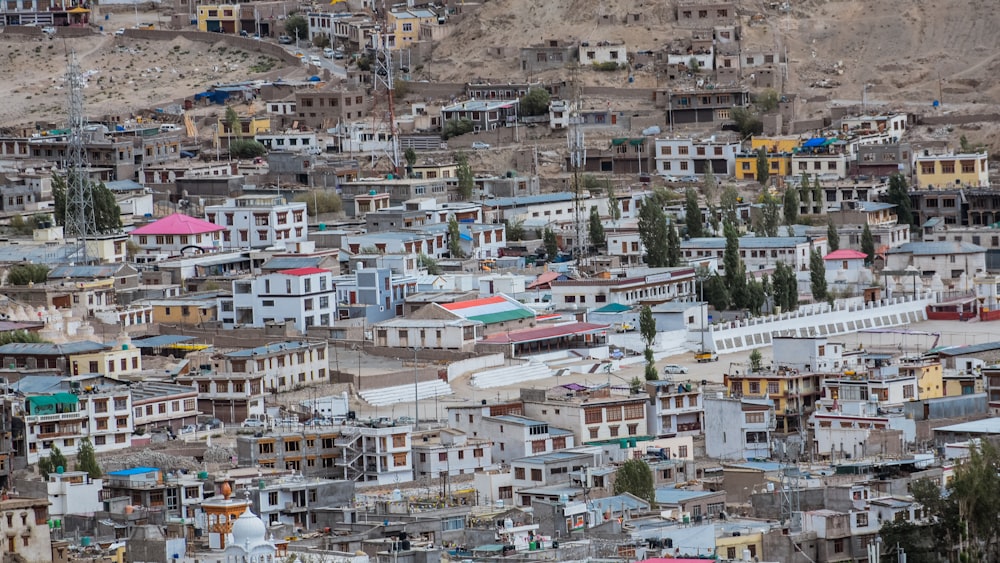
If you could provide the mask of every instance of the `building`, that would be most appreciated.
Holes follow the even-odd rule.
[[[321,268],[308,267],[284,270],[260,275],[249,279],[235,280],[232,286],[232,295],[220,296],[219,301],[219,320],[227,327],[245,326],[260,327],[275,323],[292,323],[296,329],[304,333],[311,327],[330,327],[337,318],[336,289],[331,271]]]
[[[525,416],[546,421],[550,424],[572,430],[577,443],[643,436],[646,431],[646,402],[649,396],[613,395],[610,389],[585,389],[574,391],[561,386],[550,390],[521,389],[521,398],[523,402]]]
[[[133,423],[136,430],[147,434],[155,428],[167,428],[176,434],[183,426],[197,424],[199,412],[198,407],[198,393],[196,389],[188,386],[152,381],[142,381],[131,386],[133,413]]]
[[[617,277],[597,277],[581,280],[551,281],[552,302],[562,307],[596,308],[612,303],[630,306],[645,304],[654,305],[662,302],[692,298],[696,294],[694,269],[689,267],[675,268],[633,268]]]
[[[531,455],[547,453],[574,447],[576,439],[569,430],[552,426],[546,421],[523,416],[523,405],[519,402],[502,404],[480,405],[465,407],[448,407],[448,417],[450,426],[461,430],[471,437],[485,439],[490,443],[492,451],[492,462],[499,464],[507,464],[513,460]]]
[[[822,256],[827,253],[827,242],[825,237],[766,237],[744,236],[739,238],[740,256],[749,272],[772,269],[777,262],[783,262],[796,271],[808,271],[811,251],[818,250]],[[691,263],[706,258],[719,258],[718,270],[720,274],[724,272],[724,265],[721,261],[725,249],[726,239],[718,237],[703,237],[681,240],[681,255]]]
[[[416,479],[470,474],[487,469],[493,465],[491,441],[483,438],[471,438],[464,432],[451,428],[444,428],[437,430],[420,432],[413,436],[413,453],[414,475]]]
[[[52,561],[53,555],[50,532],[48,508],[49,504],[48,499],[28,498],[15,496],[0,501],[0,511],[7,515],[5,530],[6,534],[6,541],[0,543],[0,554],[5,560],[29,563],[47,563]]]
[[[658,487],[655,491],[655,500],[658,510],[670,510],[680,514],[688,514],[691,522],[697,524],[708,518],[718,518],[721,513],[725,511],[725,503],[726,491],[716,491],[700,490],[672,487]]]
[[[698,383],[661,380],[646,383],[646,390],[649,396],[649,402],[647,406],[647,434],[660,438],[668,437],[701,435],[705,427],[705,413],[702,388]]]
[[[138,247],[134,258],[137,263],[155,262],[172,257],[187,254],[198,254],[220,250],[222,241],[221,232],[224,228],[206,221],[186,215],[175,213],[129,232],[129,240]]]
[[[237,34],[242,28],[240,24],[240,4],[231,4],[229,5],[199,5],[197,8],[197,30],[204,32],[215,32],[233,34]]]
[[[665,108],[667,112],[667,122],[672,125],[725,123],[731,121],[730,114],[733,107],[747,107],[751,102],[750,91],[740,88],[719,88],[714,90],[701,89],[682,91],[659,89],[654,93],[654,104],[658,107]]]
[[[969,243],[944,241],[946,242],[911,242],[889,249],[886,253],[885,270],[900,272],[912,268],[919,272],[922,277],[930,277],[939,276],[941,280],[954,280],[965,279],[968,286],[958,289],[971,290],[972,279],[986,273],[986,249],[981,246]],[[911,288],[903,287],[904,292]]]
[[[372,95],[358,85],[345,81],[341,82],[331,81],[321,88],[296,90],[294,94],[296,117],[295,121],[314,130],[324,130],[368,117],[372,109],[373,100]],[[282,126],[292,126],[287,117],[282,117]]]
[[[771,459],[771,435],[776,429],[775,407],[773,400],[765,398],[757,399],[729,397],[725,398],[705,397],[704,408],[710,414],[705,421],[705,433],[706,455],[711,458],[729,460]]]
[[[55,519],[60,519],[69,514],[83,514],[100,511],[103,507],[100,497],[100,493],[103,488],[103,479],[92,479],[87,471],[53,471],[45,482],[49,503],[49,516]]]
[[[578,57],[577,44],[555,39],[550,39],[542,43],[520,48],[520,60],[521,70],[530,73],[561,68]]]
[[[467,120],[472,122],[474,132],[494,130],[498,127],[507,126],[508,122],[517,118],[519,100],[504,100],[494,101],[473,99],[441,108],[442,124],[455,120]]]
[[[450,320],[444,319],[415,319],[400,317],[377,323],[374,328],[375,344],[380,347],[399,348],[411,347],[415,342],[420,349],[454,350],[471,352],[482,335],[482,323],[461,319]]]
[[[720,139],[713,137],[705,139],[681,138],[654,139],[655,172],[660,175],[681,177],[693,175],[702,177],[708,169],[717,176],[734,176],[736,171],[736,154],[741,150],[738,142]]]
[[[985,188],[990,186],[989,176],[988,153],[984,151],[980,153],[968,153],[937,155],[917,155],[914,160],[915,182],[917,186],[924,189],[953,187],[958,188],[964,187]]]
[[[813,372],[803,373],[797,369],[785,367],[779,364],[778,370],[747,371],[724,374],[724,383],[728,392],[728,397],[735,399],[745,399],[770,400],[776,417],[777,431],[784,433],[794,432],[802,428],[814,408],[821,392],[820,382],[823,377]],[[706,412],[713,412],[706,400]],[[706,423],[713,418],[707,417]]]
[[[225,204],[207,206],[205,210],[208,221],[223,228],[221,246],[226,249],[243,249],[281,247],[307,240],[306,202],[288,202],[282,196],[254,195],[228,199]]]
[[[142,300],[141,304],[150,306],[152,310],[152,322],[164,325],[190,325],[197,326],[219,320],[218,309],[220,299],[231,297],[230,292],[206,291],[154,299]]]
[[[534,310],[503,294],[488,297],[441,304],[431,303],[410,315],[410,319],[462,320],[476,323],[482,327],[474,330],[484,335],[504,333],[508,331],[535,326],[536,316]],[[402,347],[419,343],[401,342]]]
[[[408,49],[421,38],[421,29],[444,24],[445,19],[439,17],[434,11],[424,8],[413,8],[399,9],[389,9],[386,15],[387,27],[386,46],[390,49]]]
[[[580,44],[578,51],[578,60],[581,65],[598,65],[615,64],[621,66],[627,64],[628,60],[628,54],[626,46],[623,42],[617,42],[613,43],[609,41],[589,42],[585,41]]]
[[[354,483],[350,481],[334,480],[315,477],[307,478],[294,474],[289,476],[260,480],[251,489],[251,502],[260,514],[260,518],[270,526],[283,524],[295,529],[312,530],[321,529],[317,524],[320,513],[336,508],[350,505],[354,495]]]
[[[205,499],[204,490],[204,481],[200,480],[194,475],[177,474],[165,475],[163,470],[152,467],[136,467],[127,469],[109,472],[100,496],[103,502],[124,497],[131,505],[144,507],[151,513],[159,513],[160,520],[169,517],[194,518],[202,513],[201,506]]]

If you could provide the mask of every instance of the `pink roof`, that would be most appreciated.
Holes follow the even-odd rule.
[[[295,276],[302,276],[329,272],[329,270],[313,267],[302,267],[304,268],[299,268],[283,270],[277,273],[288,275]]]
[[[501,296],[495,296],[491,297],[469,300],[440,305],[445,309],[451,311],[457,311],[468,308],[507,303],[507,300]]]
[[[204,220],[182,214],[176,213],[134,230],[130,234],[143,235],[188,235],[210,233],[225,230],[225,228]]]
[[[847,249],[839,249],[824,256],[824,260],[838,260],[861,259],[867,259],[867,254],[855,250]]]
[[[579,334],[595,332],[607,329],[609,325],[603,324],[580,322],[571,322],[558,325],[541,326],[502,333],[496,333],[486,337],[482,342],[488,344],[501,344],[531,342]]]

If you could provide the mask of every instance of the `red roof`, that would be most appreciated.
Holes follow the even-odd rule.
[[[579,322],[572,322],[563,324],[537,327],[508,332],[495,333],[485,338],[482,342],[488,344],[501,344],[530,342],[555,338],[577,334],[582,334],[607,329],[608,325],[602,324]]]
[[[210,222],[183,214],[176,213],[131,231],[131,234],[142,235],[188,235],[210,233],[225,230],[225,228]]]
[[[839,249],[824,256],[824,260],[838,260],[861,259],[867,259],[867,254],[855,250],[847,249]]]
[[[537,287],[541,288],[558,279],[563,274],[556,271],[549,271],[541,274],[527,286],[527,289],[532,289]]]
[[[312,267],[304,267],[300,268],[282,270],[277,273],[288,275],[295,276],[302,276],[329,272],[330,271],[322,268]]]
[[[441,305],[444,309],[451,311],[455,311],[478,306],[506,303],[508,300],[501,296],[492,297],[455,302]]]

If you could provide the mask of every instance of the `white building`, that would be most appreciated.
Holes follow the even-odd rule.
[[[696,296],[694,268],[686,267],[677,268],[635,268],[622,273],[622,277],[614,277],[607,279],[568,280],[551,282],[552,303],[562,307],[579,307],[583,309],[603,306],[610,303],[632,306],[637,304],[669,301]]]
[[[792,154],[792,173],[799,175],[805,173],[817,177],[821,180],[836,180],[846,178],[852,161],[851,155],[844,153],[811,153],[804,152]]]
[[[224,228],[222,246],[227,249],[268,248],[307,240],[308,230],[306,214],[306,202],[288,202],[281,196],[252,195],[229,199],[225,204],[206,206],[206,217],[208,221]]]
[[[776,428],[773,400],[767,399],[760,400],[710,397],[704,399],[705,411],[710,414],[705,418],[705,437],[706,453],[709,458],[735,460],[769,459],[771,455],[771,434]]]
[[[291,131],[268,133],[259,133],[255,135],[255,139],[262,144],[270,151],[278,151],[307,152],[311,154],[320,154],[322,150],[317,141],[317,137],[315,131],[302,131],[295,130]]]
[[[581,42],[579,49],[579,62],[583,65],[614,63],[621,65],[627,64],[627,49],[623,42],[614,44],[608,41],[592,42]]]
[[[232,295],[220,297],[219,316],[225,327],[245,326],[262,327],[269,323],[293,322],[297,330],[304,332],[312,326],[331,326],[336,319],[337,300],[332,273],[327,269],[306,267],[279,271],[233,282]]]
[[[866,254],[855,250],[847,249],[840,249],[823,256],[827,283],[833,287],[835,291],[841,288],[860,289],[860,284],[869,284],[872,280],[871,271],[865,266]]]
[[[454,476],[475,473],[493,465],[490,441],[482,438],[471,438],[462,431],[450,428],[415,433],[413,437],[414,475],[416,479],[441,477],[445,475]]]
[[[521,389],[525,416],[546,421],[552,425],[572,430],[578,442],[627,438],[644,435],[647,429],[646,414],[646,403],[649,397],[613,394],[609,388],[588,389],[567,393],[565,388],[559,387],[550,394],[545,390]]]
[[[667,437],[700,435],[703,431],[705,414],[702,389],[699,383],[662,380],[647,382],[646,388],[650,401],[647,407],[647,425],[649,434],[658,437]]]
[[[233,377],[238,377],[243,374],[250,378],[262,375],[264,391],[285,392],[304,385],[328,382],[327,375],[329,364],[327,359],[328,345],[326,341],[317,340],[307,341],[286,341],[227,353],[223,355]],[[245,389],[244,397],[253,396],[253,390]]]
[[[739,142],[719,139],[714,136],[706,139],[674,138],[655,139],[654,144],[655,169],[657,174],[668,176],[702,176],[709,167],[716,176],[731,176],[735,174],[736,156],[741,150]]]
[[[818,237],[811,239],[804,237],[766,237],[744,236],[739,238],[740,255],[748,273],[773,268],[778,261],[790,266],[796,271],[808,271],[809,267],[810,252],[817,248],[821,255],[826,255],[828,246],[825,237]],[[721,261],[725,249],[726,239],[721,237],[701,237],[681,241],[682,256],[690,262],[703,258],[715,257],[720,259],[718,269],[720,274],[724,273],[724,267]]]
[[[491,458],[494,463],[505,464],[522,457],[574,447],[575,441],[573,434],[568,430],[550,426],[548,422],[523,416],[523,408],[517,403],[448,408],[449,427],[460,429],[472,438],[481,438],[490,442],[492,447]]]
[[[796,370],[806,373],[840,373],[846,369],[853,369],[858,367],[858,359],[862,356],[856,352],[845,355],[845,349],[843,344],[839,342],[830,342],[825,336],[781,336],[775,335],[772,342],[772,352],[775,364],[781,368]]]
[[[100,498],[100,493],[103,487],[102,479],[92,479],[86,471],[67,471],[60,473],[53,470],[46,483],[50,505],[49,510],[49,516],[54,519],[59,519],[68,514],[80,514],[91,513],[103,510],[103,504]]]
[[[358,463],[350,462],[357,466],[359,473],[356,479],[360,484],[381,485],[392,485],[413,481],[412,440],[412,426],[375,427],[359,426],[342,426],[338,444],[349,451],[362,453],[357,459]]]
[[[572,101],[564,100],[551,100],[549,107],[549,125],[551,130],[563,130],[568,129],[571,124],[572,115],[575,110],[575,105]]]
[[[919,271],[921,276],[926,277],[940,276],[941,280],[957,280],[964,275],[970,284],[973,278],[986,273],[986,249],[981,246],[965,242],[944,241],[940,242],[910,242],[887,250],[885,269],[898,272],[912,267]],[[902,287],[903,291],[910,291],[909,281]]]
[[[176,256],[210,252],[221,249],[222,237],[221,233],[224,228],[207,221],[181,214],[176,213],[138,228],[129,233],[130,241],[138,247],[135,257],[135,262],[157,262],[164,259]]]
[[[99,385],[92,385],[97,391],[80,395],[64,392],[45,395],[28,396],[23,405],[24,410],[14,414],[22,416],[24,423],[24,444],[25,460],[30,464],[37,463],[40,457],[50,455],[52,446],[57,446],[64,455],[71,456],[76,455],[84,438],[88,438],[97,453],[130,448],[133,429],[131,393],[127,387],[110,387],[106,390],[101,390]]]
[[[198,391],[191,387],[151,381],[141,381],[131,386],[133,406],[133,423],[136,428],[146,431],[155,428],[169,428],[176,433],[183,426],[197,423],[197,417],[200,413],[197,405]]]

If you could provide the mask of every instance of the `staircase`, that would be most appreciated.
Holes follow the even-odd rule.
[[[424,399],[454,394],[454,392],[449,384],[439,379],[428,381],[418,382],[416,392],[411,384],[365,390],[358,393],[367,403],[373,406],[385,406],[405,402],[413,402],[416,394],[416,399]]]
[[[513,385],[529,381],[548,378],[556,374],[545,364],[534,362],[530,362],[520,365],[510,366],[479,372],[470,377],[470,385],[481,389]]]

